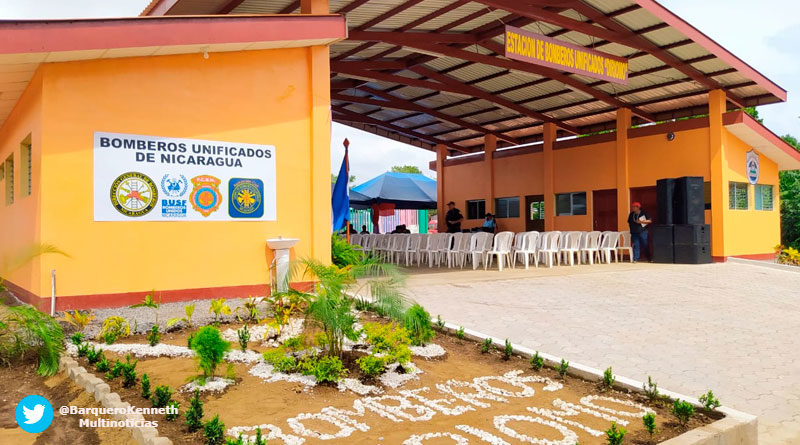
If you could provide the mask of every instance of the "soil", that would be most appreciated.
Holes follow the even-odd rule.
[[[656,410],[657,432],[651,439],[639,418],[627,418],[625,443],[643,445],[659,443],[692,429],[712,422],[722,417],[721,413],[697,411],[686,429],[675,423],[668,406],[650,403],[641,395],[616,390],[602,391],[597,382],[589,382],[573,376],[566,376],[563,389],[553,392],[542,391],[542,384],[528,384],[536,389],[534,397],[508,398],[508,403],[488,401],[491,405],[451,417],[438,412],[429,421],[395,423],[368,410],[358,421],[370,426],[367,432],[356,431],[346,439],[326,441],[307,436],[305,443],[362,443],[401,444],[412,435],[439,432],[457,433],[468,438],[472,443],[482,443],[478,438],[455,429],[455,425],[467,425],[478,428],[502,438],[512,444],[520,442],[498,431],[492,422],[495,415],[535,415],[525,409],[531,406],[553,409],[552,402],[557,398],[577,404],[582,396],[594,394],[632,400]],[[285,434],[295,434],[285,421],[302,413],[318,413],[322,408],[331,406],[347,410],[352,409],[354,400],[363,398],[349,391],[341,392],[335,387],[324,385],[308,388],[299,383],[279,382],[267,383],[247,373],[252,365],[235,364],[237,383],[221,393],[201,393],[206,421],[218,413],[227,428],[268,423],[278,426]],[[505,361],[499,349],[483,355],[477,343],[438,333],[432,342],[443,346],[448,354],[438,359],[412,358],[412,362],[423,371],[419,379],[408,382],[396,390],[385,388],[385,395],[398,395],[398,390],[410,390],[424,387],[431,388],[423,395],[430,399],[450,398],[434,386],[452,379],[467,381],[483,376],[499,376],[514,370],[522,370],[524,375],[538,375],[561,381],[556,371],[548,368],[533,372],[526,358],[514,356]],[[152,389],[157,385],[168,385],[176,391],[172,398],[180,402],[181,416],[178,421],[167,422],[162,415],[146,416],[149,420],[157,420],[159,433],[170,438],[176,444],[202,444],[202,432],[189,433],[183,423],[191,395],[176,390],[198,374],[195,360],[187,358],[139,358],[137,374],[148,373]],[[557,441],[562,436],[555,429],[535,423],[510,421],[507,425],[522,434]],[[140,387],[122,388],[120,378],[108,383],[126,401],[135,406],[150,406],[150,402],[141,398]],[[597,431],[606,431],[611,422],[586,414],[571,418]],[[190,330],[185,329],[164,334],[161,342],[184,346]],[[312,419],[302,421],[306,427],[324,433],[334,434],[338,429],[330,424]],[[595,437],[578,428],[572,427],[582,445],[606,443],[604,436]],[[637,410],[595,400],[596,405],[632,412]],[[147,343],[143,334],[120,340],[126,343]],[[452,438],[427,439],[426,444],[453,444]],[[517,391],[513,386],[493,380],[492,386]],[[267,350],[253,339],[249,348],[259,351]],[[360,377],[354,366],[350,364],[351,377]],[[220,327],[238,329],[238,324],[228,324]],[[81,364],[91,370],[84,358],[80,358]],[[459,399],[452,405],[468,405]],[[120,357],[107,352],[109,360]],[[218,372],[224,374],[224,363]]]

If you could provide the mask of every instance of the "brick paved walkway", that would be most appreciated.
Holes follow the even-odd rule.
[[[711,387],[724,405],[759,416],[760,443],[769,445],[800,444],[800,273],[736,263],[695,266],[639,264],[600,265],[505,271],[416,271],[409,280],[411,295],[428,309],[434,317],[438,314],[449,321],[600,369],[613,365],[614,373],[640,380],[651,374],[661,387],[696,397]]]

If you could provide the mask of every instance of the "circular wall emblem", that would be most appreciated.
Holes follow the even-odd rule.
[[[155,206],[158,198],[157,186],[150,177],[138,172],[128,172],[117,177],[111,185],[110,194],[112,204],[121,214],[131,217],[137,217],[145,215],[151,211]]]
[[[237,211],[243,214],[251,214],[260,208],[262,200],[261,191],[256,183],[248,180],[241,180],[234,187],[231,194],[231,203]]]

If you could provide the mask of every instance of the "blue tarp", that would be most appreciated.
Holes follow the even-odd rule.
[[[350,190],[350,205],[370,206],[374,204],[389,203],[394,204],[396,209],[437,209],[437,190],[436,181],[420,174],[386,172]]]

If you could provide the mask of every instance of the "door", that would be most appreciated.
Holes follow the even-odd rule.
[[[593,191],[593,201],[592,205],[593,211],[593,230],[598,231],[616,231],[618,222],[617,199],[617,189],[609,189],[607,190],[597,190]]]
[[[535,231],[544,232],[544,214],[545,208],[543,195],[529,195],[525,197],[526,207],[526,231]]]
[[[657,200],[657,186],[651,186],[647,187],[631,188],[630,191],[631,202],[640,202],[643,209],[655,223],[648,225],[648,251],[643,253],[648,259],[652,259],[653,243],[653,224],[659,224],[659,220]]]

